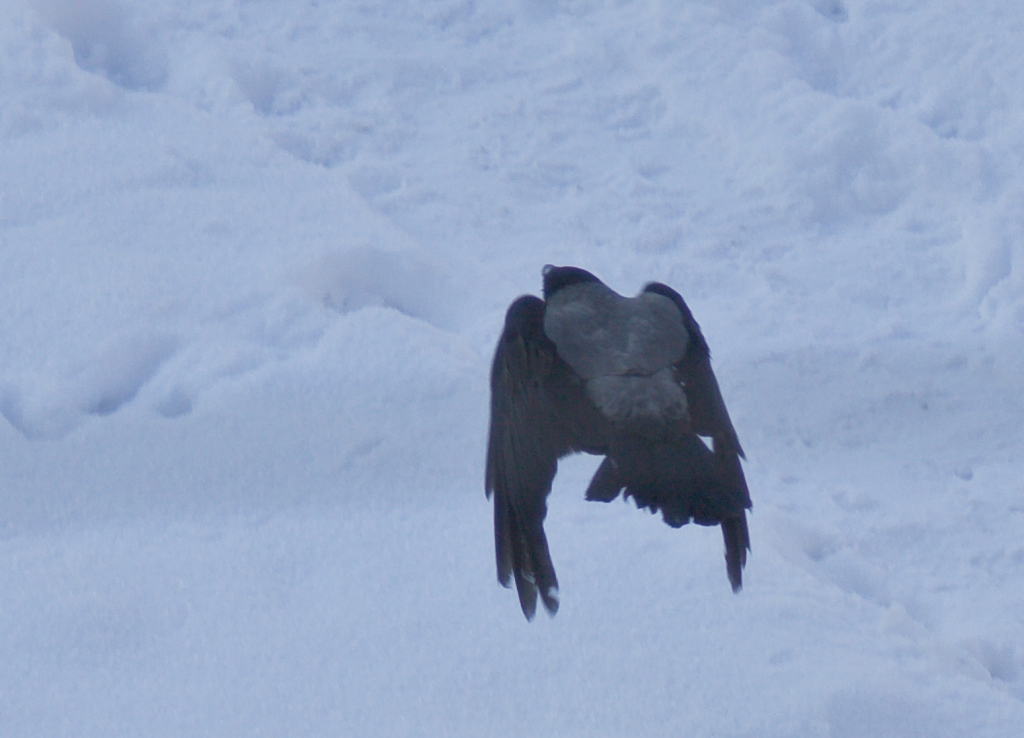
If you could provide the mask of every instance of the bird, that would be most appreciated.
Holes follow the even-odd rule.
[[[528,621],[534,619],[538,597],[551,617],[559,610],[559,588],[543,524],[559,458],[580,452],[604,457],[585,492],[586,500],[609,502],[622,494],[675,528],[692,521],[703,526],[720,525],[723,534],[727,575],[734,592],[740,591],[750,540],[745,511],[753,507],[740,460],[746,459],[711,366],[709,345],[681,294],[661,282],[649,282],[634,298],[619,295],[590,272],[578,267],[546,265],[542,270],[543,298],[524,294],[510,304],[494,354],[490,379],[491,400],[485,479],[486,497],[492,500],[498,582],[508,589],[514,579],[522,611]]]

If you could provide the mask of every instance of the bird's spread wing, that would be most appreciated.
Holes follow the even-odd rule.
[[[745,510],[752,508],[749,492],[740,462],[744,454],[711,367],[708,345],[688,306],[676,291],[661,283],[650,283],[643,291],[669,298],[680,312],[688,338],[685,354],[673,365],[676,375],[684,390],[690,428],[694,434],[711,438],[713,451],[709,453],[695,436],[680,438],[664,447],[659,444],[636,444],[628,437],[618,437],[616,459],[605,462],[631,468],[629,472],[621,468],[605,470],[602,483],[593,490],[594,499],[610,496],[613,485],[621,483],[639,504],[660,510],[670,525],[683,523],[691,517],[698,523],[709,524],[720,522],[725,542],[728,575],[734,591],[742,586],[742,573],[750,543]]]
[[[660,294],[672,300],[682,315],[685,328],[689,336],[689,342],[685,353],[675,366],[678,377],[683,384],[691,425],[695,433],[713,439],[716,453],[731,452],[743,458],[744,454],[731,421],[710,363],[710,350],[699,326],[685,302],[676,291],[661,283],[651,283],[645,287],[645,292]]]
[[[523,612],[529,620],[534,615],[538,593],[548,611],[554,613],[558,607],[557,583],[543,527],[547,497],[556,471],[558,458],[571,451],[572,440],[557,416],[549,388],[559,360],[553,344],[546,337],[543,330],[544,302],[535,297],[525,296],[515,301],[507,311],[505,327],[496,349],[491,376],[491,416],[486,469],[486,489],[489,497],[493,495],[497,568],[499,581],[507,588],[514,576]]]

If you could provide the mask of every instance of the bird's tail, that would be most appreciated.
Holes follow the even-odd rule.
[[[618,496],[624,486],[615,461],[610,456],[605,458],[592,479],[589,485],[585,496],[588,501],[595,501],[610,502]]]

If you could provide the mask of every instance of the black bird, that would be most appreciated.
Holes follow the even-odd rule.
[[[538,594],[551,615],[559,609],[558,586],[543,527],[546,505],[559,458],[578,451],[605,456],[586,491],[586,499],[609,502],[623,491],[641,507],[660,512],[668,525],[678,527],[690,522],[722,526],[728,577],[734,591],[741,589],[743,569],[750,546],[745,510],[752,507],[740,460],[744,455],[711,368],[709,347],[682,296],[662,283],[650,283],[634,298],[620,296],[583,268],[544,266],[543,300],[531,295],[521,296],[510,305],[494,357],[491,378],[491,410],[486,473],[486,495],[493,498],[498,582],[507,587],[515,580],[522,609],[528,620],[534,616]],[[711,439],[710,450],[700,436]]]

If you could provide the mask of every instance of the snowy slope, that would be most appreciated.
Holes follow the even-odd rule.
[[[749,737],[1018,736],[1024,719],[1024,442],[1021,367],[1024,362],[1024,6],[1007,0],[718,0],[324,1],[0,0],[0,526],[0,736],[672,735]],[[582,501],[593,458],[562,462],[547,526],[563,595],[558,617],[525,623],[515,597],[494,582],[490,511],[482,493],[489,360],[509,301],[538,287],[546,262],[585,266],[623,294],[659,278],[685,295],[711,344],[719,380],[748,457],[753,548],[740,596],[728,591],[718,530],[669,528],[628,504]]]

